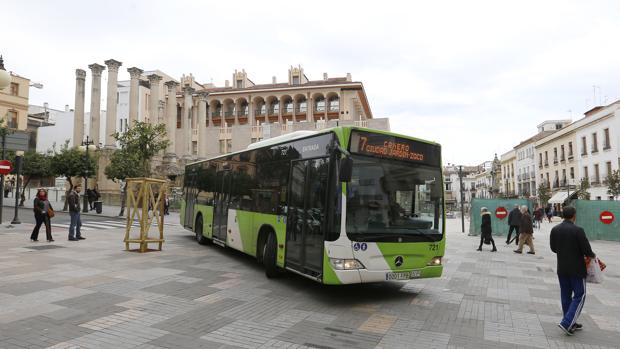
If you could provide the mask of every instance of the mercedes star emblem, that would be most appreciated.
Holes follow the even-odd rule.
[[[397,256],[395,259],[395,265],[396,267],[400,267],[403,263],[403,257],[401,256]]]

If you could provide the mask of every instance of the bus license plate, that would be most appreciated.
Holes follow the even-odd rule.
[[[404,272],[395,272],[387,273],[386,276],[386,280],[406,280],[410,279],[419,278],[421,274],[421,270],[412,270],[414,271]]]

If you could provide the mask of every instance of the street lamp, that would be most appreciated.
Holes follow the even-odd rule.
[[[466,232],[465,231],[465,227],[464,218],[465,213],[464,206],[464,194],[463,181],[463,177],[462,166],[459,166],[459,179],[460,195],[461,209],[461,213],[462,233]]]
[[[86,192],[87,194],[88,182],[88,167],[89,163],[88,150],[90,146],[94,144],[93,140],[89,140],[89,136],[87,134],[86,138],[87,139],[80,144],[84,147],[85,147],[85,156],[83,176],[85,181],[84,186],[83,203],[83,207],[82,212],[86,213],[89,211],[88,198]]]

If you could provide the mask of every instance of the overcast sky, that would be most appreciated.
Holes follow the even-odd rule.
[[[389,117],[392,131],[436,141],[443,145],[444,163],[476,164],[500,155],[536,132],[536,125],[547,119],[578,119],[595,104],[612,102],[620,98],[619,62],[620,3],[611,1],[405,1],[305,1],[221,1],[217,3],[202,1],[45,1],[10,0],[2,2],[2,30],[0,36],[0,54],[4,55],[6,68],[43,85],[43,90],[31,89],[30,104],[49,102],[52,108],[74,107],[75,69],[111,58],[124,62],[118,79],[129,79],[126,67],[136,66],[146,70],[159,69],[173,76],[192,73],[199,82],[211,82],[221,87],[235,69],[245,69],[254,83],[269,83],[274,74],[279,81],[286,81],[288,66],[301,64],[310,80],[322,79],[323,71],[334,77],[351,73],[354,81],[363,81],[374,117]],[[88,71],[86,108],[88,112],[90,75]]]

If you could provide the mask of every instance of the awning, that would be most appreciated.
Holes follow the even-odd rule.
[[[559,191],[552,196],[548,202],[548,203],[555,204],[560,204],[564,203],[564,202],[568,196],[568,193],[565,191]]]

